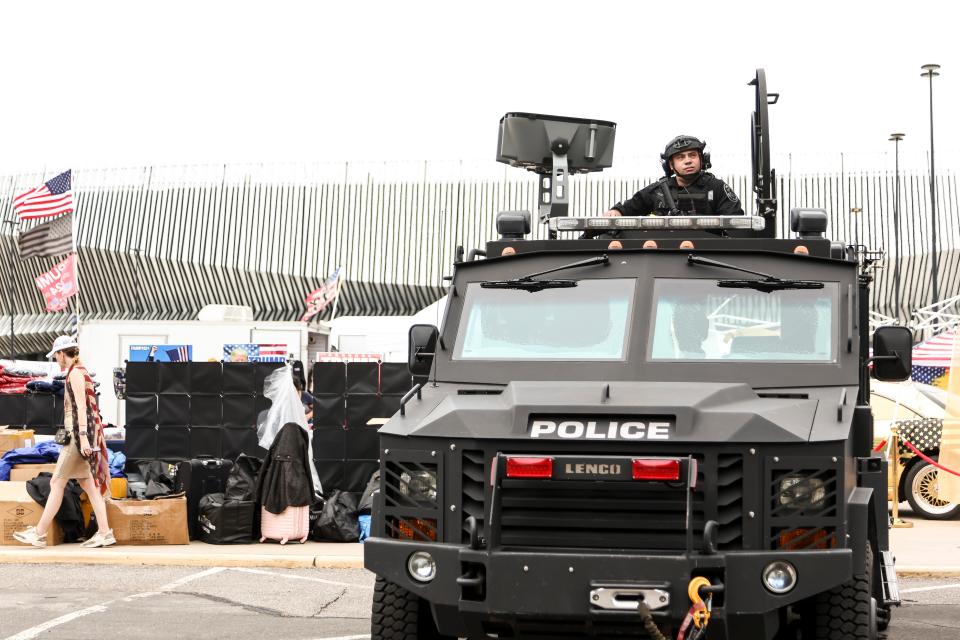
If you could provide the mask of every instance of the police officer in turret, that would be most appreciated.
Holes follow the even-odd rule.
[[[644,188],[628,200],[615,204],[604,216],[678,215],[744,215],[741,203],[731,187],[707,171],[711,166],[709,153],[705,152],[706,143],[694,137],[682,135],[670,140],[661,156],[661,164],[666,177]]]

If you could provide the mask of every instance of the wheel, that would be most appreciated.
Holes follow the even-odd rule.
[[[867,544],[865,563],[849,582],[813,597],[813,625],[811,640],[874,640],[878,639],[877,616],[877,603],[873,595],[873,549]]]
[[[377,576],[372,606],[371,627],[371,640],[454,640],[447,636],[441,636],[437,631],[427,602],[393,583],[387,581]]]
[[[910,467],[905,482],[905,490],[907,500],[916,514],[926,519],[943,520],[954,518],[960,511],[960,504],[950,502],[940,499],[939,494],[938,478],[939,470],[933,465],[921,459]],[[933,460],[938,456],[931,456]]]

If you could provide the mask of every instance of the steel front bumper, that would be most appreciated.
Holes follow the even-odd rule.
[[[852,551],[848,549],[789,552],[765,551],[761,552],[743,551],[720,553],[713,555],[625,555],[609,553],[576,554],[543,552],[473,551],[462,545],[412,543],[372,537],[365,544],[365,568],[427,600],[437,607],[457,609],[462,615],[472,613],[525,617],[565,617],[588,618],[623,613],[600,610],[590,602],[591,589],[606,585],[656,586],[669,592],[669,605],[655,611],[656,617],[675,622],[681,619],[690,607],[687,587],[692,575],[707,575],[712,581],[724,583],[723,604],[716,611],[718,618],[763,615],[844,583],[852,577]],[[788,594],[776,595],[764,588],[761,576],[764,566],[775,560],[788,560],[797,568],[797,586]],[[410,579],[406,567],[409,556],[417,550],[429,551],[438,564],[437,576],[429,583],[423,584]],[[478,567],[482,568],[483,582],[482,597],[466,598],[457,578]]]

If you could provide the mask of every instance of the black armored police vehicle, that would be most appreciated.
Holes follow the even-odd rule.
[[[776,238],[776,197],[770,164],[766,106],[774,101],[760,70],[754,82],[757,94],[751,129],[758,216],[568,217],[568,176],[611,166],[615,127],[612,122],[512,113],[501,119],[498,160],[539,173],[541,221],[548,225],[549,239],[533,240],[527,212],[503,212],[497,220],[499,239],[455,264],[440,328],[419,324],[410,329],[410,369],[417,383],[380,433],[381,484],[364,565],[377,575],[372,614],[372,639],[505,638],[796,639],[829,640],[878,638],[899,599],[893,560],[889,550],[885,462],[871,453],[873,422],[868,403],[870,377],[905,380],[910,370],[911,333],[901,327],[868,328],[869,273],[851,249],[825,238],[827,215],[819,210],[791,211],[792,238]]]

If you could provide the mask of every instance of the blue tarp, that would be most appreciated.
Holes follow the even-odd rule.
[[[40,464],[56,462],[59,456],[61,447],[52,441],[38,443],[34,446],[15,449],[7,452],[0,459],[0,481],[8,481],[12,467],[16,464]],[[111,477],[122,477],[126,459],[125,455],[108,449],[109,456],[108,461]]]

